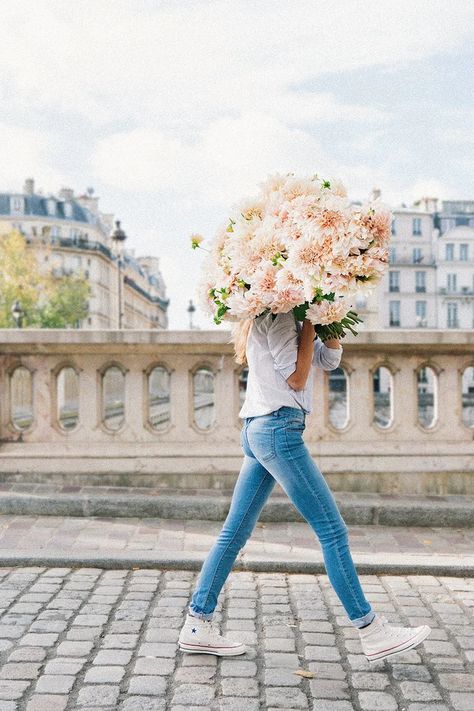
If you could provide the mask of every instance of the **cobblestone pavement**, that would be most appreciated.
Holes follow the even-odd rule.
[[[369,666],[362,654],[357,631],[351,624],[325,575],[231,572],[220,594],[214,617],[224,633],[249,645],[247,653],[238,657],[223,659],[210,655],[189,655],[177,650],[177,639],[198,573],[187,571],[34,568],[0,569],[0,711],[61,711],[75,709],[83,711],[268,711],[305,709],[309,711],[472,711],[474,707],[474,579],[425,576],[360,575],[361,583],[373,607],[392,622],[415,625],[427,622],[434,631],[419,648]],[[296,670],[314,672],[312,678],[299,675]]]
[[[67,555],[73,553],[83,556],[102,554],[113,558],[122,554],[141,556],[194,554],[203,559],[214,542],[222,526],[221,521],[162,519],[106,518],[13,516],[3,515],[0,519],[0,556],[14,553]],[[363,526],[350,525],[349,530],[350,547],[356,562],[386,562],[388,553],[392,562],[418,561],[458,563],[474,566],[474,529],[458,528]],[[321,545],[307,522],[267,523],[258,522],[250,538],[239,554],[239,560],[298,561],[322,561]]]

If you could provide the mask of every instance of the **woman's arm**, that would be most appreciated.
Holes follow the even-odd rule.
[[[314,345],[315,335],[314,326],[308,319],[304,319],[298,343],[298,352],[296,365],[296,369],[287,379],[289,386],[295,390],[301,390],[305,387],[312,365],[318,364],[324,367],[327,363],[323,363],[320,355],[319,363],[315,362],[314,355],[315,357]],[[322,343],[319,352],[325,346],[336,351],[342,351],[342,346],[337,338],[331,338]],[[331,369],[338,366],[333,364],[332,358],[329,367],[324,369]]]
[[[297,390],[303,389],[309,374],[312,364],[328,370],[338,367],[343,348],[337,338],[329,339],[323,343],[315,338],[314,327],[308,319],[304,319],[301,331],[292,312],[285,313],[279,313],[275,320],[265,320],[264,331],[267,335],[269,349],[273,358],[275,370],[279,371],[282,376],[291,388]]]

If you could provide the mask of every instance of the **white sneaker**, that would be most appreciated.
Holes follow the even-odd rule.
[[[189,653],[203,653],[214,654],[220,656],[229,656],[238,655],[246,652],[246,646],[242,643],[233,641],[221,636],[210,620],[206,620],[192,616],[187,613],[185,622],[181,630],[178,641],[180,649]]]
[[[390,625],[384,616],[376,614],[375,618],[367,627],[359,629],[359,635],[363,651],[366,657],[370,661],[374,661],[398,654],[413,648],[422,642],[431,633],[431,628],[427,625],[411,628],[405,628]]]

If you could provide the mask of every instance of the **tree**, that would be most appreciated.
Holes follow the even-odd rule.
[[[72,326],[76,326],[77,322],[85,318],[88,312],[88,298],[90,294],[90,287],[86,280],[81,276],[71,276],[53,280],[50,298],[40,310],[41,327],[48,328],[66,328]]]
[[[41,269],[37,259],[21,233],[15,230],[0,236],[0,328],[10,328],[16,325],[11,312],[12,306],[16,300],[20,301],[24,314],[22,325],[27,327],[48,328],[64,328],[77,326],[77,322],[85,318],[88,312],[88,299],[90,295],[90,287],[84,275],[76,275],[69,277],[56,277],[51,270]]]

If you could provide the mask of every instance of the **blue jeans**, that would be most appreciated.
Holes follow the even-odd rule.
[[[276,483],[280,485],[299,512],[311,526],[320,541],[328,577],[351,622],[358,628],[372,621],[374,613],[363,592],[349,549],[348,530],[326,481],[310,455],[302,437],[305,426],[305,411],[297,407],[284,406],[269,414],[245,418],[241,433],[241,443],[245,456],[234,489],[228,514],[216,541],[204,561],[188,610],[191,615],[211,620],[221,590],[239,552],[251,535],[264,505]]]

